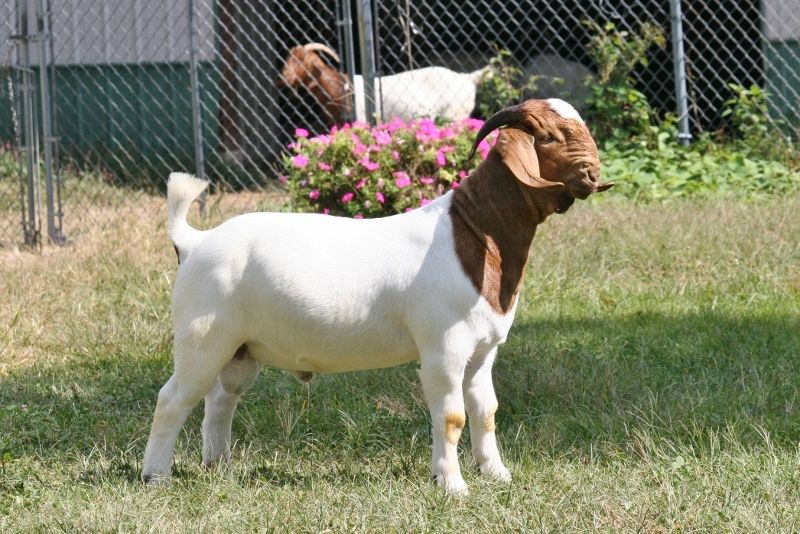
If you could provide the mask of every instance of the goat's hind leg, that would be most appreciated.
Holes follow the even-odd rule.
[[[180,430],[194,406],[208,393],[225,362],[225,358],[220,356],[220,343],[212,343],[210,347],[199,348],[197,343],[190,342],[191,336],[176,336],[174,351],[175,371],[159,392],[151,430],[144,456],[142,471],[142,481],[152,484],[166,483],[170,476],[176,441]],[[224,354],[232,354],[236,345],[221,352]]]
[[[230,459],[231,445],[231,430],[234,413],[243,393],[254,383],[262,366],[248,354],[247,347],[244,343],[236,351],[233,357],[223,368],[209,393],[205,397],[205,414],[202,426],[203,442],[203,462],[207,469],[226,462]]]

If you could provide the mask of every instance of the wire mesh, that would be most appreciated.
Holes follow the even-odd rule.
[[[297,126],[321,134],[334,123],[312,82],[288,87],[280,73],[291,47],[308,43],[325,43],[343,59],[340,63],[323,56],[325,66],[344,72],[348,67],[360,77],[364,48],[359,46],[357,12],[372,9],[377,75],[387,77],[434,65],[469,74],[486,66],[499,49],[507,49],[513,62],[526,74],[540,75],[538,86],[525,95],[539,97],[562,96],[579,106],[586,97],[585,77],[596,70],[588,45],[592,33],[585,21],[612,22],[620,29],[635,33],[645,21],[658,25],[667,37],[667,46],[650,50],[648,64],[633,71],[637,86],[659,112],[673,112],[676,107],[669,0],[565,0],[558,2],[463,0],[337,0],[330,2],[255,0],[130,0],[88,1],[6,0],[0,3],[0,38],[6,46],[17,32],[15,11],[19,2],[42,2],[50,19],[53,81],[53,127],[57,141],[58,176],[63,189],[64,232],[74,237],[111,220],[123,210],[142,216],[162,216],[164,180],[170,171],[203,169],[207,178],[221,191],[265,191],[282,172],[282,158]],[[728,84],[757,85],[770,91],[770,115],[797,127],[800,92],[800,15],[796,0],[695,0],[682,2],[690,123],[692,130],[714,130],[724,124],[723,106],[733,93]],[[437,113],[424,103],[433,95],[448,102],[475,98],[461,86],[417,77],[393,93],[387,78],[378,83],[378,107],[386,121],[394,114],[413,116]],[[20,235],[19,180],[3,158],[0,173],[0,242],[17,242]],[[15,73],[4,64],[0,96],[0,135],[4,143],[14,142],[9,118],[15,97],[6,93]],[[351,79],[345,95],[358,103],[360,79]],[[347,36],[357,45],[346,49]],[[352,26],[343,15],[352,13]],[[8,63],[17,62],[13,50]]]

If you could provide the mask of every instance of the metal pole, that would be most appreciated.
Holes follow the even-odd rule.
[[[52,146],[53,154],[55,183],[56,187],[55,191],[56,203],[57,229],[62,239],[66,242],[66,235],[64,234],[63,227],[62,178],[59,172],[58,161],[59,161],[58,152],[58,137],[57,116],[55,112],[56,78],[54,43],[51,33],[48,40],[49,49],[50,69],[50,92],[51,130],[54,134]],[[52,28],[52,4],[51,0],[46,0],[47,8],[48,28]]]
[[[382,61],[378,37],[380,34],[380,11],[375,3],[376,0],[370,0],[372,7],[374,7],[373,14],[373,23],[371,27],[374,46],[372,59],[375,65],[374,73],[374,77],[377,81],[376,102],[377,117],[378,121],[382,121],[382,107],[383,97],[381,80],[382,72],[381,73]]]
[[[40,228],[38,202],[38,187],[39,183],[38,170],[38,148],[37,141],[34,98],[33,73],[31,66],[31,50],[29,44],[32,37],[36,33],[35,20],[35,5],[32,0],[19,0],[17,5],[18,9],[19,51],[19,62],[22,81],[21,85],[25,144],[24,150],[26,154],[27,164],[27,220],[23,220],[24,241],[26,245],[33,246],[40,244]],[[30,10],[32,3],[34,8]]]
[[[202,122],[202,114],[200,104],[200,92],[198,72],[198,61],[197,38],[194,20],[194,0],[187,0],[190,49],[190,72],[191,90],[192,120],[194,136],[195,170],[197,176],[205,180]],[[206,216],[206,192],[204,192],[199,199],[200,209],[201,213]]]
[[[375,76],[375,68],[373,22],[371,4],[371,0],[358,0],[357,4],[358,12],[361,64],[362,76],[364,83],[365,113],[367,122],[370,124],[375,124],[375,114],[376,108],[374,84]]]
[[[674,66],[675,90],[677,106],[679,134],[678,132],[678,138],[682,145],[688,145],[692,137],[689,128],[688,103],[688,97],[686,85],[686,78],[685,59],[683,43],[682,15],[681,10],[681,0],[670,0],[672,47]]]
[[[351,4],[351,0],[344,0],[342,4],[343,12],[344,54],[344,66],[347,72],[351,85],[354,83],[355,69],[355,51],[353,37],[353,25]],[[354,94],[352,90],[348,98],[353,100]],[[352,111],[355,112],[355,102],[353,102]]]
[[[51,118],[50,85],[48,79],[48,44],[49,34],[48,15],[45,9],[44,1],[40,0],[38,4],[39,12],[37,13],[39,50],[39,88],[41,104],[42,142],[46,180],[47,229],[50,241],[57,244],[63,244],[63,237],[56,227],[55,221],[56,215],[54,189],[52,144],[54,140],[52,135]]]

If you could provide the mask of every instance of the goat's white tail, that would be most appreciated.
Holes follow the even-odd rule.
[[[197,178],[189,174],[181,173],[171,173],[168,178],[167,193],[168,218],[167,223],[168,234],[178,254],[180,261],[186,258],[201,238],[202,232],[191,227],[186,220],[187,215],[192,203],[207,187],[208,182]]]
[[[487,66],[469,73],[470,78],[475,85],[478,85],[481,81],[484,74],[490,72],[492,69],[492,67],[487,65]]]

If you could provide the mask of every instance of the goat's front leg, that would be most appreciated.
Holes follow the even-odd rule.
[[[498,404],[493,386],[491,372],[496,352],[496,347],[480,358],[477,354],[470,362],[465,371],[463,387],[469,420],[470,436],[474,458],[482,474],[500,481],[507,482],[511,481],[511,474],[502,462],[497,445],[495,433],[495,414]]]
[[[468,491],[467,486],[462,477],[457,455],[457,446],[465,421],[464,404],[462,390],[462,383],[464,375],[464,364],[457,355],[450,356],[439,352],[435,354],[422,354],[419,372],[424,393],[431,414],[433,446],[432,455],[432,473],[438,484],[443,487],[448,494],[459,495],[466,495]]]

